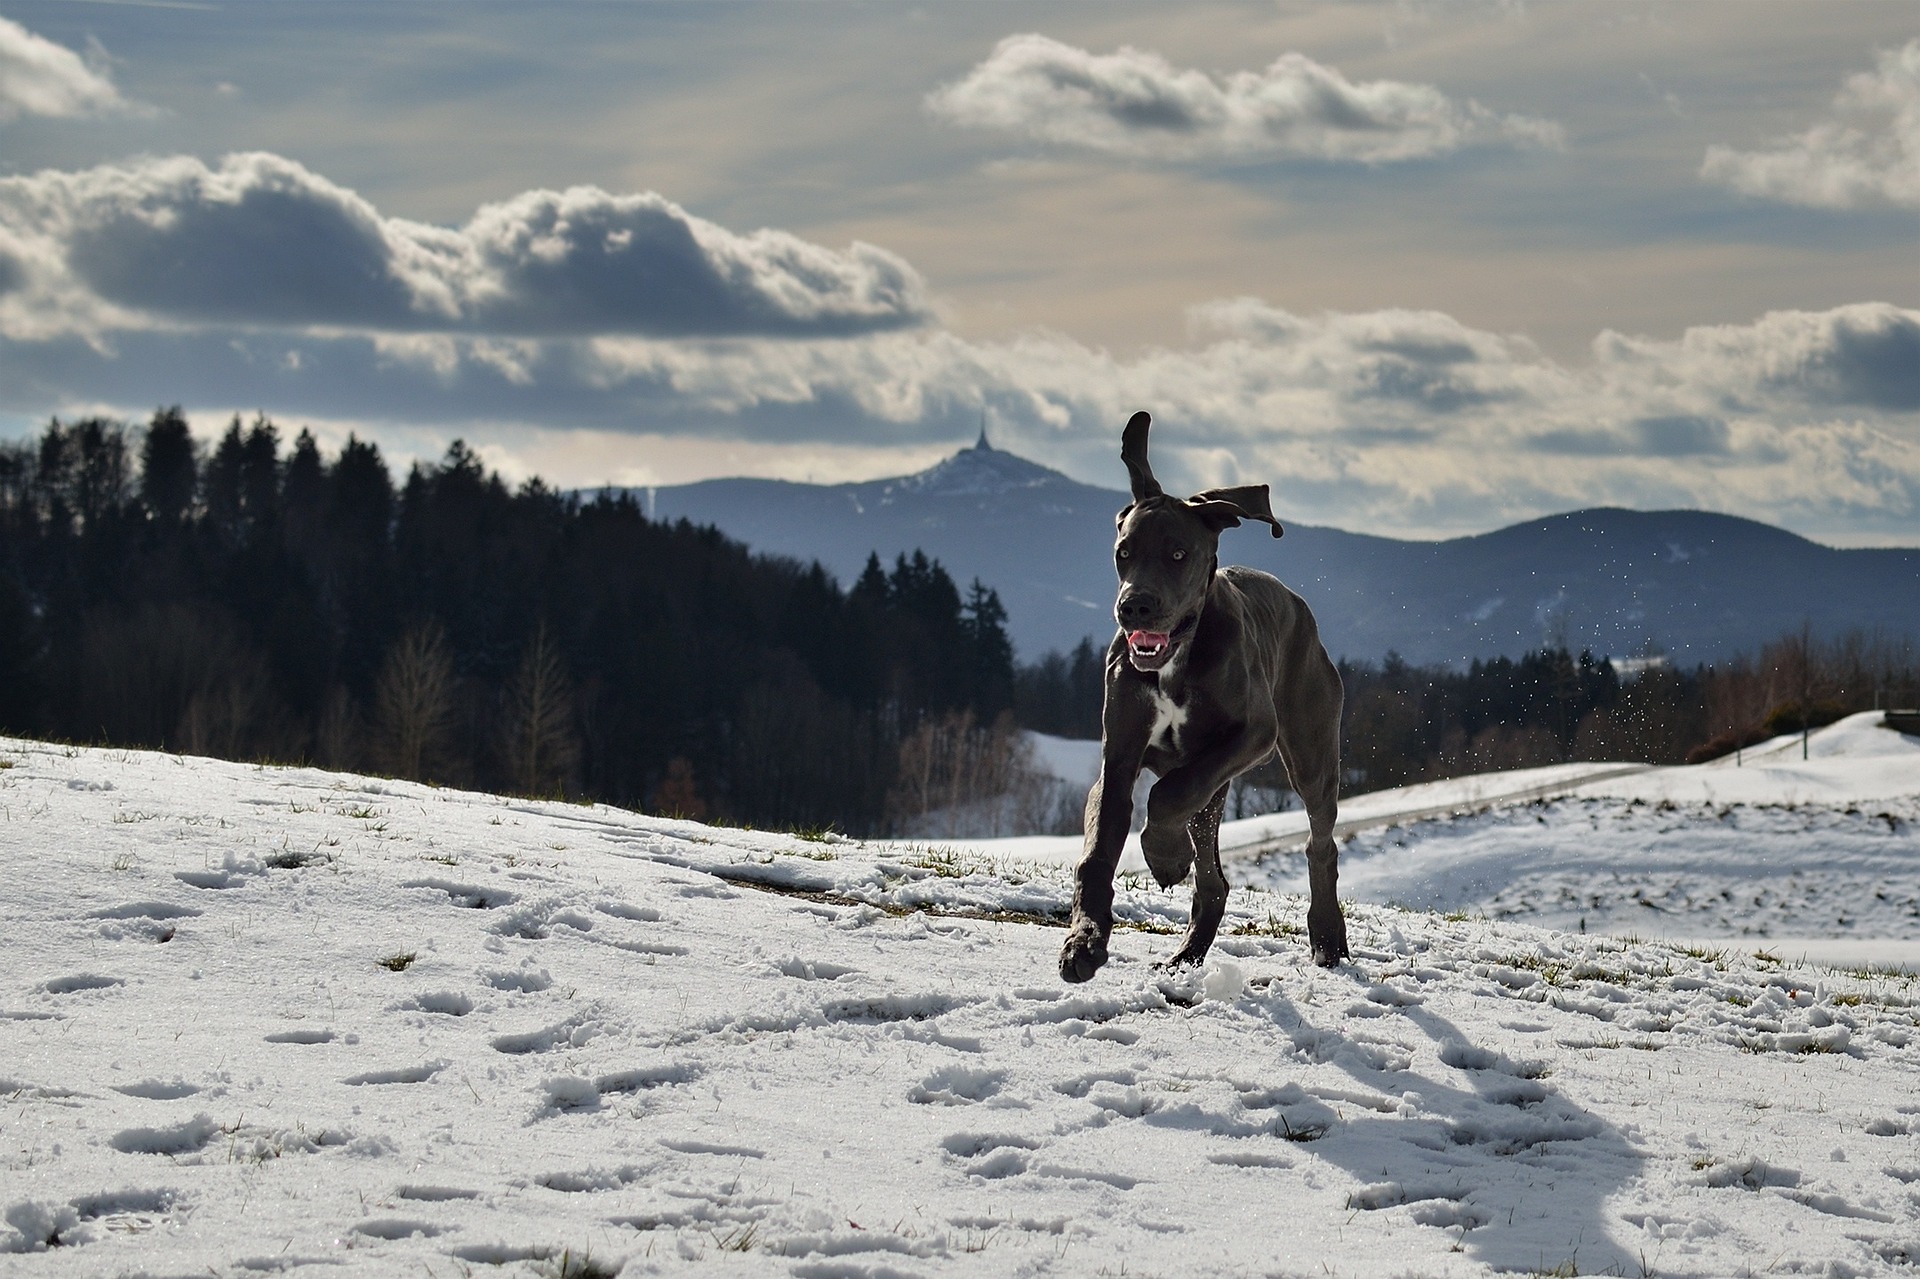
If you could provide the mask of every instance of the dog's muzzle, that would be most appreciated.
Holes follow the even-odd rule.
[[[1166,666],[1171,659],[1178,645],[1191,635],[1196,619],[1188,618],[1170,632],[1161,632],[1136,629],[1127,634],[1129,660],[1136,670],[1147,673],[1157,672]]]

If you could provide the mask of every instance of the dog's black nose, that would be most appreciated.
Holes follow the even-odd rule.
[[[1131,626],[1153,620],[1159,613],[1158,600],[1150,594],[1142,592],[1130,592],[1121,596],[1117,604],[1116,612],[1119,620],[1123,625]]]

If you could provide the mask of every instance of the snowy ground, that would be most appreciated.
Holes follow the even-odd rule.
[[[1902,1274],[1920,1257],[1920,978],[1784,964],[1740,947],[1680,948],[1374,904],[1349,907],[1355,962],[1327,972],[1306,963],[1299,898],[1242,887],[1213,962],[1202,974],[1163,974],[1187,895],[1127,884],[1113,963],[1085,987],[1063,988],[1054,971],[1068,881],[1061,866],[943,848],[826,843],[324,773],[2,741],[0,794],[0,1273],[11,1275],[789,1275],[825,1279],[919,1275]],[[1683,830],[1785,865],[1812,842],[1866,860],[1880,807],[1895,815],[1886,848],[1914,853],[1912,787],[1863,803],[1854,826],[1813,770],[1791,801],[1819,818],[1776,818],[1763,789],[1641,793],[1625,778],[1601,795],[1429,824],[1408,848],[1354,841],[1349,884],[1393,858],[1438,861],[1450,832],[1468,857],[1526,842],[1551,860],[1564,839],[1624,852]]]
[[[1524,921],[1561,929],[1768,947],[1784,956],[1848,963],[1903,964],[1920,971],[1920,739],[1882,729],[1871,711],[1811,734],[1805,761],[1797,734],[1700,767],[1657,768],[1581,763],[1482,775],[1363,794],[1342,801],[1342,891],[1358,900]],[[1305,891],[1304,813],[1293,811],[1223,825],[1222,848],[1235,881],[1285,892]],[[970,841],[957,846],[973,856],[1017,856],[1072,864],[1081,853],[1078,838]],[[1135,839],[1123,867],[1143,870]]]
[[[1342,886],[1360,899],[1524,921],[1556,928],[1765,945],[1779,954],[1920,966],[1920,740],[1880,728],[1878,714],[1867,712],[1813,734],[1804,762],[1798,736],[1750,751],[1740,765],[1731,758],[1703,766],[1653,769],[1581,785],[1561,797],[1526,803],[1463,803],[1456,814],[1361,830],[1342,849]],[[1269,858],[1239,874],[1278,891],[1304,890],[1304,859],[1295,855]]]

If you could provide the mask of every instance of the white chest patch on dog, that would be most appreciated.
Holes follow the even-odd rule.
[[[1186,721],[1188,712],[1185,706],[1176,702],[1157,687],[1153,692],[1154,710],[1154,719],[1150,735],[1150,745],[1178,749],[1178,732]]]

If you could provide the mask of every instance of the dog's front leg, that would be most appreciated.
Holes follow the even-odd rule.
[[[1151,710],[1137,690],[1119,682],[1111,655],[1103,716],[1101,771],[1089,794],[1084,816],[1085,850],[1076,871],[1074,897],[1067,936],[1058,964],[1064,981],[1085,983],[1108,959],[1108,941],[1112,927],[1113,880],[1132,822],[1134,784],[1139,774],[1151,726]]]
[[[1102,771],[1089,794],[1085,815],[1085,848],[1076,872],[1074,897],[1067,936],[1060,957],[1061,978],[1072,983],[1086,982],[1108,959],[1108,941],[1112,927],[1113,879],[1131,824],[1133,787],[1139,765],[1110,767],[1104,758]]]

